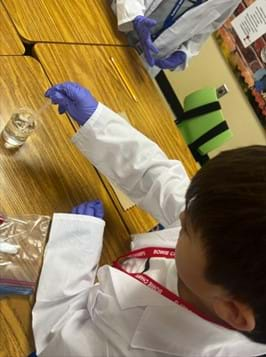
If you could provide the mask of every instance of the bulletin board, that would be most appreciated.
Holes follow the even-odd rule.
[[[243,0],[233,14],[219,30],[215,34],[216,39],[221,50],[225,58],[229,62],[247,97],[262,125],[266,128],[266,21],[265,0]]]

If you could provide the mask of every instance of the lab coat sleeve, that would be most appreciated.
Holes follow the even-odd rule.
[[[189,40],[185,42],[174,50],[174,52],[178,50],[179,50],[183,51],[186,55],[186,61],[180,65],[175,68],[174,70],[181,71],[185,70],[188,66],[191,59],[199,54],[201,48],[206,41],[213,32],[214,31],[210,25],[210,28],[203,31],[194,36]]]
[[[101,253],[104,225],[104,221],[94,217],[88,216],[69,214],[54,214],[49,239],[45,251],[43,264],[37,292],[36,301],[33,311],[33,328],[36,346],[38,354],[46,347],[52,334],[59,330],[64,325],[64,321],[76,310],[84,308],[87,303],[89,289],[94,283],[97,267]]]
[[[133,30],[133,20],[138,16],[144,16],[146,8],[145,5],[145,0],[116,0],[113,4],[113,8],[116,14],[117,18],[118,25],[118,29],[123,32],[128,32]]]
[[[189,184],[189,179],[181,162],[177,160],[169,160],[161,149],[157,145],[135,129],[126,121],[118,115],[100,103],[94,114],[80,130],[72,140],[80,150],[94,165],[99,171],[105,175],[135,202],[155,217],[165,226],[171,226],[175,224],[179,216],[180,211],[184,208],[186,191]]]
[[[233,12],[241,0],[220,0],[218,1],[210,1],[186,13],[179,19],[176,22],[172,27],[164,31],[155,41],[155,46],[160,49],[160,58],[168,57],[177,50],[181,50],[185,52],[187,56],[186,62],[180,66],[176,67],[176,70],[185,70],[191,58],[198,55],[202,46],[213,32],[220,28]]]
[[[198,55],[201,49],[201,48],[210,36],[218,27],[215,26],[215,22],[205,29],[200,33],[200,32],[192,37],[191,39],[181,45],[179,49],[186,53],[187,59],[186,57],[186,62],[180,66],[177,67],[176,70],[182,70],[186,69],[191,58]]]
[[[186,58],[185,62],[175,68],[175,70],[179,71],[183,71],[187,68],[191,58],[198,55],[202,46],[208,38],[210,34],[208,33],[202,33],[204,34],[199,34],[190,40],[180,46],[180,47],[177,49],[182,51],[186,54]]]

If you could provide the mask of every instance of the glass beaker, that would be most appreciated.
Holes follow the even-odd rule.
[[[10,119],[7,123],[2,132],[2,136],[5,143],[5,147],[9,149],[17,148],[24,144],[27,139],[34,130],[36,126],[36,113],[30,108],[25,107],[19,109],[13,113]]]

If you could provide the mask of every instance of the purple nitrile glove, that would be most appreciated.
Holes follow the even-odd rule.
[[[162,69],[174,69],[178,66],[182,64],[186,61],[186,53],[180,50],[178,50],[168,57],[166,58],[159,59],[155,59],[155,65]]]
[[[81,205],[76,206],[72,209],[71,213],[91,216],[103,219],[104,215],[104,208],[102,202],[99,200],[95,200],[93,201],[89,201],[79,204]]]
[[[152,55],[152,53],[157,54],[159,51],[154,45],[152,41],[151,34],[151,28],[156,25],[157,21],[144,16],[137,16],[134,20],[133,22],[134,28],[137,33],[139,38],[140,44],[144,53],[145,58],[147,62],[150,66],[154,66],[155,60]]]
[[[70,114],[72,118],[76,120],[82,126],[92,115],[95,111],[98,105],[98,103],[88,90],[83,87],[77,83],[71,82],[63,82],[65,83],[58,84],[52,87],[46,91],[45,96],[51,99],[53,104],[59,104],[59,113],[62,114],[66,112]]]

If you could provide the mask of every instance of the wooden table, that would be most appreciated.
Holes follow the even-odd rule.
[[[128,233],[114,205],[94,168],[88,163],[69,140],[75,131],[67,117],[58,115],[55,108],[50,107],[40,118],[36,130],[24,145],[18,150],[13,152],[5,149],[1,141],[0,150],[0,186],[1,190],[0,211],[10,215],[33,213],[46,214],[50,215],[54,212],[69,212],[73,206],[85,201],[98,198],[104,202],[106,224],[103,255],[101,263],[110,263],[119,255],[127,250],[129,242]],[[40,64],[34,58],[18,56],[1,56],[0,61],[0,131],[4,126],[11,114],[17,107],[28,106],[35,109],[39,108],[45,101],[43,94],[50,84]],[[31,301],[27,298],[14,298],[0,299],[0,357],[24,357],[34,349],[31,336]]]
[[[2,0],[11,17],[20,35],[25,41],[30,43],[39,42],[59,42],[114,45],[126,45],[127,42],[125,38],[117,29],[116,19],[110,7],[110,0],[65,0],[61,1],[55,0]]]
[[[0,27],[0,55],[21,55],[23,54],[25,49],[24,48],[23,44],[20,39],[18,34],[15,29],[10,19],[8,14],[5,9],[2,3],[0,3],[0,12],[1,16]]]
[[[95,97],[117,112],[125,112],[132,125],[156,142],[166,153],[171,159],[180,159],[184,164],[189,174],[193,175],[197,169],[194,159],[174,123],[170,112],[154,83],[148,75],[135,51],[130,48],[76,45],[42,44],[38,44],[34,47],[36,55],[39,59],[52,83],[56,83],[69,80],[78,82],[91,90]],[[108,187],[123,218],[131,233],[140,232],[147,232],[155,223],[153,219],[142,211],[135,207],[127,211],[123,210],[109,186]],[[123,80],[114,67],[110,59],[113,56],[122,73]],[[127,89],[126,83],[132,92],[131,95]],[[133,98],[134,92],[137,98],[137,103]]]

